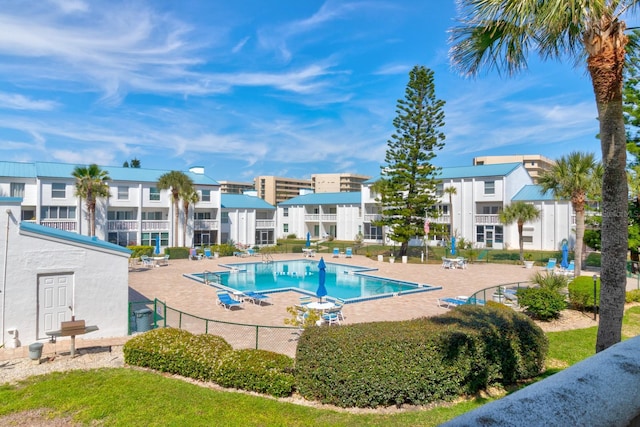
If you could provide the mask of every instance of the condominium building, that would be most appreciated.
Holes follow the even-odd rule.
[[[538,178],[543,171],[551,168],[555,163],[555,161],[541,155],[506,155],[502,156],[485,156],[475,157],[473,160],[473,165],[481,165],[498,164],[518,162],[522,164],[530,175],[534,183],[538,183]]]
[[[299,195],[301,190],[309,189],[313,186],[311,180],[279,177],[273,176],[259,176],[254,179],[255,189],[259,198],[263,199],[268,203],[275,206],[279,203]]]
[[[315,193],[346,192],[360,192],[362,187],[362,183],[371,178],[370,176],[360,175],[348,173],[335,173],[333,174],[315,174],[311,175],[312,187]]]
[[[174,224],[175,210],[170,191],[157,189],[158,178],[171,171],[136,168],[129,168],[100,166],[109,176],[110,198],[97,199],[95,217],[95,234],[98,238],[120,246],[141,245],[155,246],[158,241],[161,249],[174,245],[176,236],[178,246],[197,246],[224,243],[235,236],[231,232],[221,235],[221,221],[223,212],[226,218],[234,217],[234,202],[222,210],[220,184],[205,174],[204,168],[196,167],[184,172],[193,181],[200,200],[185,211],[182,201],[178,206],[178,225]],[[20,198],[20,220],[39,224],[84,235],[90,234],[88,216],[85,203],[75,195],[75,178],[71,175],[77,165],[71,164],[39,162],[32,163],[0,162],[0,196]],[[263,242],[276,243],[268,238],[275,232],[275,223],[268,213],[269,206],[238,206],[236,210],[243,210],[242,221],[254,221],[243,226],[249,233],[241,235],[244,244],[256,245],[256,235]]]
[[[226,194],[243,194],[247,191],[252,191],[255,189],[254,184],[255,183],[249,182],[225,181],[219,181],[221,193]]]

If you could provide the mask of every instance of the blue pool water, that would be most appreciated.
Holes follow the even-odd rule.
[[[318,285],[318,261],[312,260],[293,260],[268,263],[229,264],[225,265],[230,271],[210,273],[206,273],[208,282],[213,286],[226,287],[241,291],[274,292],[288,290],[294,290],[308,294],[314,295]],[[326,262],[326,279],[325,284],[328,293],[327,298],[339,298],[352,302],[386,297],[400,294],[440,289],[436,287],[407,282],[397,281],[359,274],[370,269],[348,265],[337,264]],[[195,273],[187,276],[203,281],[205,273]]]

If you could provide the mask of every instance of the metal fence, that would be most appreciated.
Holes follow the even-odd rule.
[[[517,293],[519,289],[527,288],[531,286],[533,283],[529,281],[517,282],[503,284],[486,288],[475,293],[470,297],[468,301],[473,304],[482,305],[487,301],[494,301],[517,309],[519,306],[517,298]]]
[[[135,302],[129,303],[130,323],[129,333],[142,332],[151,328],[164,327],[171,327],[186,330],[194,334],[210,334],[220,336],[226,340],[234,349],[240,349],[249,348],[266,350],[287,355],[291,357],[295,357],[298,339],[301,332],[300,328],[284,326],[269,326],[245,324],[209,319],[183,312],[168,306],[162,301],[157,299],[153,301]],[[148,329],[146,323],[147,319],[142,316],[150,316]]]

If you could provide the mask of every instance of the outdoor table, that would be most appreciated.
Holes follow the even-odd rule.
[[[160,262],[164,260],[166,258],[163,256],[157,256],[152,258],[154,260],[155,266],[156,267],[160,267]]]
[[[335,307],[335,303],[328,301],[324,301],[326,302],[313,302],[306,305],[306,307],[311,308],[309,309],[319,310],[323,311]]]
[[[305,257],[314,257],[315,255],[315,250],[313,249],[307,248],[303,248],[302,250],[304,258]]]

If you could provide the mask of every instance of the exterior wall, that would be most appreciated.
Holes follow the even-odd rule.
[[[537,183],[537,179],[542,172],[550,168],[555,162],[547,157],[540,155],[506,155],[504,156],[481,156],[473,158],[473,165],[482,165],[517,162],[522,163],[525,168],[533,180],[533,181]]]
[[[361,191],[362,183],[369,179],[369,176],[350,174],[345,173],[341,174],[337,173],[338,174],[313,174],[311,178],[313,188],[316,193],[339,192],[357,192]]]
[[[229,233],[229,238],[236,243],[238,243],[252,246],[255,245],[256,217],[256,211],[252,209],[236,209],[228,211],[229,216],[229,220],[227,224],[225,224],[224,230]]]
[[[268,203],[275,206],[279,203],[297,196],[300,194],[300,189],[311,188],[311,180],[286,178],[271,176],[257,176],[254,181],[254,185],[259,197],[263,199]]]
[[[67,274],[72,276],[72,295],[68,296],[70,308],[65,315],[65,320],[70,320],[73,313],[77,320],[85,320],[87,325],[97,325],[99,330],[91,333],[91,338],[125,336],[128,331],[128,253],[121,251],[45,237],[33,236],[19,230],[20,203],[8,204],[2,201],[2,231],[0,231],[0,257],[3,261],[2,265],[3,289],[0,309],[5,323],[0,326],[3,344],[12,337],[6,332],[11,329],[19,330],[19,338],[24,346],[32,342],[46,339],[45,331],[38,330],[39,305],[38,286],[39,277],[43,275],[54,275]],[[11,215],[4,214],[7,207],[11,209]]]

